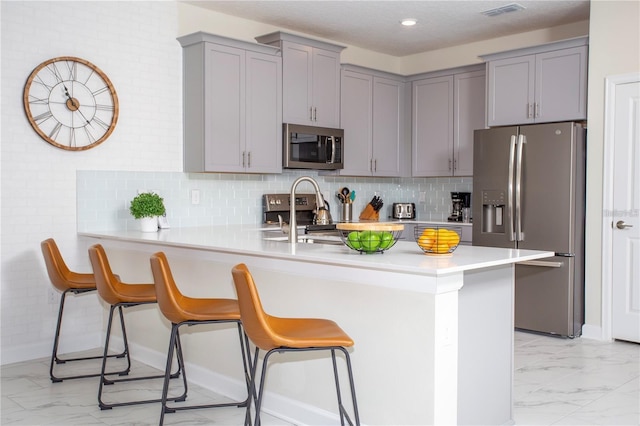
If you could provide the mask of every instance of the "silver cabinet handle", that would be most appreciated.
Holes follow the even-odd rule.
[[[246,151],[243,151],[242,156],[242,167],[245,168],[245,166],[246,162],[245,164]]]
[[[315,106],[313,109],[313,121],[316,121],[317,123],[317,109]]]
[[[540,105],[537,103],[535,103],[534,106],[534,116],[535,118],[539,118],[540,116]]]
[[[533,118],[533,104],[528,103],[527,106],[527,118]]]
[[[310,121],[313,121],[313,107],[310,107],[310,116],[309,114]]]
[[[251,152],[249,151],[247,155],[248,159],[247,164],[247,168],[250,168],[251,166]]]
[[[624,222],[625,221],[619,220],[621,221],[617,221],[615,225],[618,229],[622,229],[629,228],[633,227],[633,225],[629,225]]]

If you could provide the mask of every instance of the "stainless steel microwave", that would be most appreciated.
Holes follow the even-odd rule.
[[[338,129],[284,123],[283,126],[283,136],[284,140],[283,153],[283,167],[293,169],[310,169],[329,170],[342,169],[344,166],[344,129]]]

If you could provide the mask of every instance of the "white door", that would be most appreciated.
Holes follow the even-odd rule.
[[[636,81],[615,85],[615,97],[613,123],[613,209],[604,219],[610,219],[612,229],[612,338],[640,342],[640,165],[640,82]]]

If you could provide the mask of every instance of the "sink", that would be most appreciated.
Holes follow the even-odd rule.
[[[339,245],[343,245],[342,240],[338,237],[326,236],[318,237],[310,235],[302,235],[298,237],[298,243],[313,244],[322,244]],[[270,241],[275,241],[288,242],[288,236],[284,236],[270,237],[264,237],[263,240]]]

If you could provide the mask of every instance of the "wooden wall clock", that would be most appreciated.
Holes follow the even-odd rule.
[[[114,86],[104,72],[88,61],[74,57],[65,56],[47,60],[36,67],[28,78],[24,89],[23,100],[26,115],[32,127],[47,142],[61,149],[77,151],[93,148],[107,139],[115,129],[119,113],[118,99]]]

